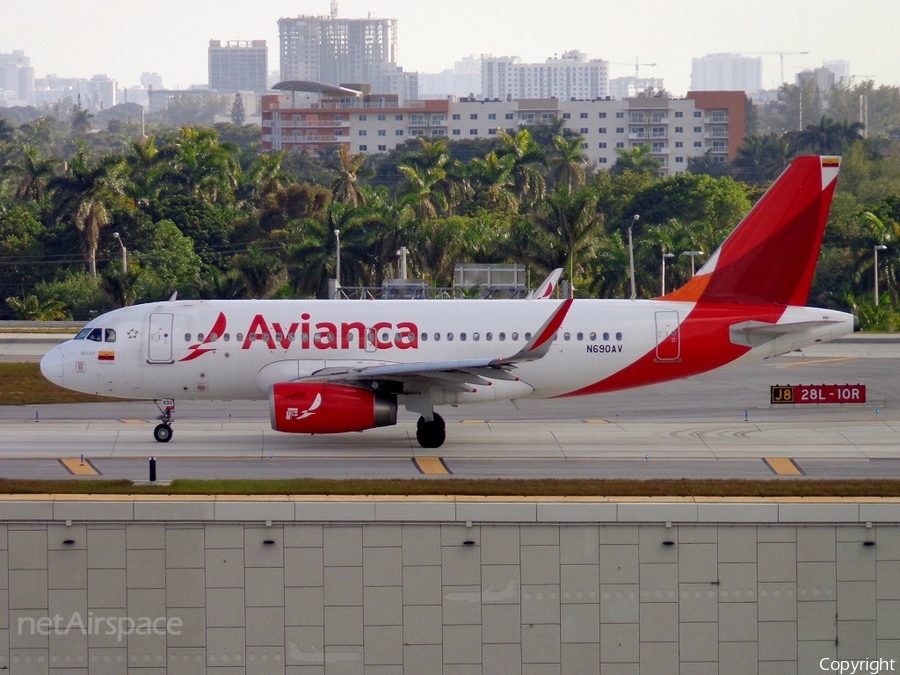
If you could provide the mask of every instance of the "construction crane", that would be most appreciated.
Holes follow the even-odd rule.
[[[784,74],[784,57],[787,55],[808,55],[809,51],[798,51],[794,52],[790,51],[768,51],[764,52],[749,52],[745,55],[752,56],[775,55],[779,56],[780,62],[780,78],[782,85],[785,81]]]
[[[635,72],[635,79],[639,78],[639,68],[642,66],[650,67],[654,67],[658,64],[654,63],[640,63],[638,58],[636,57],[634,62]],[[609,62],[613,65],[626,65],[630,66],[632,64],[629,62]]]

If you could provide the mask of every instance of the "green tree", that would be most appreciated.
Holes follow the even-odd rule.
[[[53,299],[42,301],[35,295],[28,295],[23,298],[11,297],[6,298],[6,304],[15,314],[18,319],[29,321],[50,321],[67,319],[69,315],[64,311],[65,307],[61,301]]]
[[[129,206],[124,194],[124,159],[119,156],[106,156],[94,163],[87,156],[82,146],[71,159],[65,174],[51,180],[49,186],[53,194],[57,219],[68,221],[81,235],[82,247],[91,278],[97,277],[97,252],[100,230],[111,222],[111,208]]]
[[[236,93],[230,111],[230,117],[233,124],[240,126],[244,124],[246,119],[246,112],[243,100],[243,98],[240,93]]]
[[[862,138],[863,125],[858,122],[838,122],[826,116],[822,116],[820,122],[807,125],[805,129],[794,138],[794,146],[797,151],[825,155],[840,155],[854,142]]]
[[[362,201],[362,193],[358,183],[359,177],[368,175],[366,168],[366,157],[364,153],[351,154],[347,145],[341,145],[338,152],[339,160],[335,168],[337,175],[331,186],[333,197],[336,201],[349,206],[358,207]]]
[[[564,187],[571,192],[584,184],[589,161],[583,149],[584,143],[583,137],[574,134],[553,136],[553,144],[555,151],[550,159],[551,171],[551,177],[556,185]]]
[[[759,185],[774,181],[787,167],[793,155],[786,137],[772,133],[762,135],[753,135],[747,136],[738,151],[738,155],[732,163],[735,178],[747,183]]]
[[[43,158],[35,146],[25,144],[18,158],[9,161],[0,168],[0,174],[10,175],[17,180],[14,199],[24,201],[41,201],[44,196],[48,182],[54,175],[59,161],[54,158]]]
[[[617,161],[609,171],[614,175],[620,175],[628,171],[640,174],[656,175],[660,172],[662,165],[660,161],[651,156],[651,148],[647,145],[638,145],[630,150],[620,149],[616,149],[617,156]]]

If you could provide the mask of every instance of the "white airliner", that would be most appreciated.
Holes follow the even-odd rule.
[[[565,397],[613,391],[696,375],[734,362],[766,358],[853,332],[855,316],[834,310],[805,307],[839,168],[838,157],[802,157],[795,160],[690,281],[676,292],[650,300],[546,299],[547,287],[528,300],[224,300],[159,302],[119,309],[92,320],[76,337],[51,350],[40,363],[43,376],[64,387],[91,394],[156,400],[161,412],[154,436],[160,442],[171,440],[174,399],[269,399],[272,427],[278,431],[315,434],[356,431],[396,424],[398,406],[419,414],[417,438],[422,447],[437,448],[445,441],[445,425],[434,406],[529,398]]]

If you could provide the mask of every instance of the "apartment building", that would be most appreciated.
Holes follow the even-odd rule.
[[[558,98],[563,99],[575,98],[590,99],[609,96],[609,62],[597,59],[588,59],[584,53],[577,51],[566,51],[561,56],[548,59],[543,63],[521,63],[518,57],[503,57],[481,56],[481,92],[483,98],[492,99]]]
[[[210,91],[232,94],[243,91],[251,91],[261,95],[267,90],[268,52],[265,40],[246,40],[228,41],[223,44],[221,40],[210,40],[208,51],[208,66]]]
[[[265,149],[303,149],[315,153],[334,143],[344,144],[353,153],[386,153],[411,138],[423,137],[453,140],[495,138],[501,129],[511,134],[526,126],[551,123],[561,118],[564,128],[582,136],[585,155],[601,169],[609,168],[617,162],[617,150],[630,150],[641,145],[649,146],[653,157],[661,162],[664,174],[670,175],[685,172],[688,159],[709,153],[715,161],[725,162],[734,159],[747,131],[743,92],[692,92],[682,99],[654,98],[574,100],[547,99],[493,100],[476,99],[412,101],[402,104],[383,96],[343,97],[325,95],[317,102],[293,108],[290,95],[268,95],[263,98],[262,142]]]

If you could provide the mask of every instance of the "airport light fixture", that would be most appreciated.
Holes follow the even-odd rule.
[[[669,253],[663,252],[661,256],[661,296],[665,296],[666,292],[666,260],[675,258],[675,255],[673,253]]]
[[[879,273],[878,264],[878,252],[888,249],[886,245],[874,245],[874,302],[875,306],[879,306],[879,288],[878,271]]]
[[[695,257],[698,256],[703,255],[703,251],[695,250],[689,251],[683,251],[680,256],[690,256],[691,260],[691,276],[693,277],[695,274]]]
[[[121,237],[118,231],[113,233],[113,238],[117,240],[121,248],[122,267],[123,273],[128,273],[128,265],[127,250]]]
[[[628,232],[629,263],[631,290],[630,300],[634,300],[636,297],[636,291],[635,272],[633,248],[632,229],[634,225],[636,225],[640,218],[640,214],[634,214],[632,224],[629,225]]]
[[[340,230],[334,228],[333,232],[336,239],[336,257],[335,280],[336,281],[335,288],[335,294],[336,298],[339,297],[339,293],[341,288],[341,284],[340,280],[341,274],[341,257],[340,234]]]

